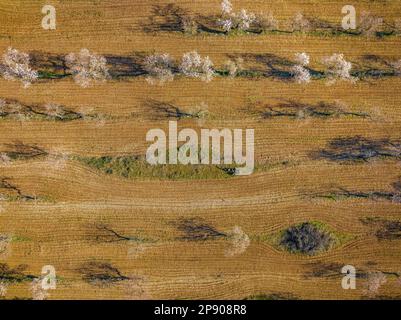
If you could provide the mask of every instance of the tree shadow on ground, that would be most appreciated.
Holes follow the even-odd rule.
[[[183,234],[177,238],[178,240],[193,241],[199,241],[214,240],[228,237],[225,233],[219,231],[212,226],[206,223],[203,219],[199,218],[183,218],[171,223]]]
[[[283,117],[295,119],[310,118],[329,118],[345,116],[352,116],[364,118],[369,118],[369,115],[367,113],[359,112],[354,112],[348,111],[342,106],[337,103],[332,103],[321,101],[314,104],[310,103],[304,103],[298,102],[294,100],[285,100],[275,105],[265,104],[259,112],[260,117],[264,119],[269,119],[277,117]]]
[[[88,261],[90,262],[83,263],[76,271],[81,274],[82,279],[86,282],[92,285],[99,286],[109,286],[125,280],[132,280],[132,278],[127,276],[123,275],[119,269],[115,267],[111,264],[107,262],[95,261]]]

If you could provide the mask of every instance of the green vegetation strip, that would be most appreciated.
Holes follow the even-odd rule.
[[[155,166],[148,164],[144,158],[132,156],[125,156],[113,157],[109,156],[97,157],[84,157],[78,156],[73,158],[90,167],[101,171],[107,174],[112,174],[127,178],[134,179],[139,178],[175,180],[186,179],[222,179],[231,177],[234,171],[233,166],[199,165],[183,165],[179,164],[175,165],[155,165]]]

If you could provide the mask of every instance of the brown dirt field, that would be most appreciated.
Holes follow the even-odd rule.
[[[39,197],[32,201],[0,201],[0,233],[13,237],[5,252],[0,252],[0,262],[10,266],[27,265],[24,273],[39,276],[43,265],[54,265],[59,279],[56,290],[49,291],[49,299],[239,299],[264,294],[290,295],[300,299],[369,299],[364,289],[368,280],[358,277],[356,290],[341,289],[341,266],[353,265],[363,274],[379,271],[389,274],[399,273],[399,278],[390,275],[374,298],[401,298],[401,240],[379,240],[375,234],[377,226],[362,223],[365,218],[401,221],[401,204],[381,199],[359,198],[333,199],[313,197],[318,194],[326,195],[340,188],[361,192],[392,192],[392,185],[401,178],[401,159],[377,159],[355,163],[345,163],[311,158],[311,153],[326,148],[332,139],[359,136],[369,139],[401,140],[401,77],[390,77],[360,81],[353,85],[344,81],[328,86],[324,80],[314,80],[306,86],[269,78],[254,79],[218,77],[209,83],[181,77],[162,86],[148,84],[143,76],[120,80],[115,79],[84,89],[75,84],[72,79],[41,80],[25,90],[19,82],[0,80],[0,98],[17,100],[26,104],[58,103],[72,110],[96,113],[107,116],[102,120],[79,120],[68,122],[21,119],[0,119],[0,153],[6,145],[18,142],[41,147],[52,155],[97,156],[143,155],[148,145],[144,137],[150,128],[168,128],[168,119],[154,119],[146,102],[153,100],[172,103],[187,110],[205,103],[211,116],[202,122],[195,119],[183,119],[178,122],[179,128],[255,128],[255,158],[257,165],[267,167],[247,177],[195,180],[125,179],[116,175],[107,175],[70,158],[60,161],[47,157],[0,164],[0,177],[6,177],[25,194]],[[141,27],[149,16],[153,5],[167,1],[136,0],[52,1],[57,10],[57,31],[45,31],[40,26],[42,1],[17,1],[5,0],[0,2],[0,52],[11,46],[21,51],[65,54],[86,48],[105,55],[129,55],[135,52],[167,52],[178,60],[184,52],[195,50],[209,57],[220,67],[231,54],[274,54],[291,60],[297,51],[311,54],[313,68],[321,69],[320,58],[341,52],[351,61],[357,63],[368,54],[390,59],[400,59],[401,36],[369,39],[362,36],[328,36],[293,34],[217,36],[211,35],[188,36],[178,33],[145,33]],[[314,256],[291,254],[275,246],[270,239],[287,227],[307,221],[318,221],[345,238],[340,244]],[[271,10],[279,20],[288,19],[299,11],[335,22],[341,21],[342,1],[293,0],[255,1],[232,1],[236,8],[246,8],[255,12]],[[370,118],[348,117],[294,119],[286,117],[264,119],[258,112],[263,105],[276,105],[285,100],[314,104],[320,102],[341,102],[350,111],[368,113]],[[198,218],[222,233],[228,233],[237,225],[251,238],[245,252],[232,256],[227,253],[232,247],[231,239],[221,238],[198,241],[183,241],[176,221]],[[82,265],[91,261],[108,262],[130,279],[100,286],[82,280]],[[368,10],[389,20],[401,17],[401,3],[394,1],[359,1],[358,10]],[[220,10],[220,0],[186,1],[172,1],[183,8],[202,14],[214,14]],[[105,225],[119,233],[141,239],[109,242],[97,240],[98,225]],[[31,297],[29,282],[7,284],[6,299]]]

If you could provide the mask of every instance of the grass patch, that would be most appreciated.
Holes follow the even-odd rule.
[[[19,236],[12,236],[11,238],[11,242],[25,242],[32,241],[32,239],[27,237]]]
[[[123,156],[115,157],[109,156],[95,157],[73,156],[72,159],[80,162],[94,169],[102,171],[106,174],[119,176],[130,179],[150,179],[173,180],[191,180],[214,179],[224,179],[236,177],[235,172],[235,168],[245,166],[236,164],[228,165],[185,165],[179,164],[173,165],[169,164],[161,165],[150,165],[143,157],[135,156]],[[300,164],[299,162],[287,160],[281,161],[256,164],[255,165],[253,174],[267,172],[276,169],[286,167],[292,167]]]

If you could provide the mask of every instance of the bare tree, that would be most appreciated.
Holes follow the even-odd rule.
[[[0,190],[3,189],[8,193],[10,193],[5,196],[6,199],[11,197],[12,198],[16,198],[17,200],[30,201],[37,200],[36,196],[26,194],[22,192],[20,188],[13,184],[9,181],[10,179],[6,177],[0,177]],[[1,194],[0,194],[1,197],[3,195]]]
[[[264,109],[259,113],[264,119],[268,119],[276,117],[287,117],[295,119],[303,119],[311,117],[318,118],[326,118],[346,116],[369,118],[369,114],[362,112],[357,112],[349,111],[346,106],[339,102],[328,102],[322,101],[315,103],[304,103],[292,100],[290,100],[274,105],[263,105]]]
[[[15,268],[11,268],[7,263],[0,263],[0,282],[8,284],[16,283],[29,282],[36,278],[35,277],[35,276],[28,274],[25,273],[26,268],[29,266],[21,264],[16,266]]]
[[[205,119],[209,114],[206,104],[202,103],[199,105],[192,108],[186,108],[185,110],[181,107],[174,105],[173,103],[154,100],[153,99],[149,99],[145,101],[144,105],[150,110],[150,114],[152,119],[157,120],[167,118],[167,119],[171,118],[179,120],[186,118],[195,119]]]
[[[374,231],[374,235],[376,236],[378,240],[397,240],[401,239],[401,222],[397,220],[390,220],[378,218],[374,218],[368,217],[369,218],[360,219],[362,223],[368,226],[373,227]]]
[[[9,254],[11,238],[10,236],[4,234],[0,234],[0,257],[3,257],[8,255]]]
[[[250,12],[245,9],[241,9],[238,13],[234,13],[232,5],[230,1],[224,0],[221,4],[221,14],[217,21],[217,25],[221,27],[226,33],[232,30],[238,30],[250,32],[259,32],[276,30],[278,27],[278,21],[276,20],[271,12],[267,13],[263,13],[257,14]]]
[[[48,120],[69,121],[80,119],[83,119],[83,114],[66,108],[66,107],[53,103],[47,103],[42,105],[32,104],[26,104],[21,102],[17,100],[9,99],[0,99],[0,118],[14,117],[20,120],[23,119],[30,119],[35,118]]]
[[[394,71],[397,76],[401,76],[401,59],[392,63],[391,64],[392,68],[393,66]]]
[[[8,287],[6,283],[2,282],[0,282],[0,299],[2,299],[6,296],[8,288],[7,290],[7,286]]]
[[[279,26],[279,22],[278,21],[273,15],[271,12],[267,12],[269,13],[264,13],[256,14],[254,24],[256,28],[261,30],[264,31],[271,31],[278,30]]]
[[[300,225],[291,227],[286,230],[285,231],[279,243],[290,252],[298,252],[311,255],[315,254],[323,250],[327,250],[331,245],[333,241],[332,237],[326,232],[321,230],[314,225],[307,222]]]

